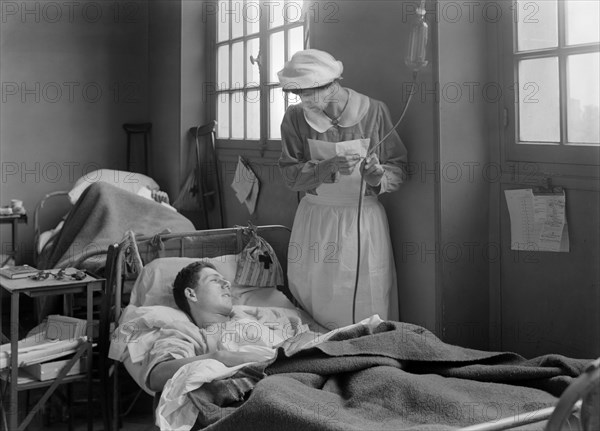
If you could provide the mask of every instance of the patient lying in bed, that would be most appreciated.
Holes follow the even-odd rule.
[[[210,426],[214,430],[243,429],[247,431],[262,431],[266,429],[320,429],[330,431],[342,429],[427,429],[449,429],[517,414],[521,416],[543,407],[551,406],[573,378],[580,374],[588,362],[555,355],[526,359],[514,353],[481,351],[446,344],[424,328],[409,323],[382,321],[376,316],[354,325],[324,334],[311,333],[293,310],[232,305],[230,284],[210,265],[193,263],[178,274],[170,297],[181,310],[161,305],[133,307],[122,321],[120,335],[130,334],[125,347],[134,363],[143,363],[143,383],[162,394],[156,412],[156,424],[163,430],[187,430]]]
[[[327,338],[324,334],[311,331],[297,310],[278,307],[258,307],[246,305],[234,305],[231,284],[209,261],[194,261],[179,271],[172,285],[172,298],[178,308],[157,305],[132,307],[126,312],[113,343],[122,347],[114,352],[115,358],[121,356],[124,348],[134,363],[140,363],[138,382],[152,392],[162,392],[157,412],[157,424],[163,429],[189,429],[196,419],[197,411],[190,394],[195,391],[195,396],[218,397],[220,393],[226,393],[228,402],[241,401],[265,374],[247,369],[248,364],[257,363],[257,367],[274,358],[278,346],[290,354],[304,347],[315,345]],[[216,389],[222,382],[223,390]]]
[[[319,335],[309,331],[308,326],[302,323],[298,317],[289,317],[275,309],[234,306],[232,300],[231,283],[222,276],[210,262],[197,261],[187,266],[178,273],[173,286],[173,296],[176,304],[189,318],[190,322],[180,321],[174,322],[161,329],[152,349],[144,359],[145,379],[148,387],[154,391],[162,391],[166,382],[183,366],[189,363],[205,359],[215,359],[230,368],[246,363],[263,361],[274,357],[274,348],[281,345],[288,339],[302,333],[307,333],[303,341],[315,340]]]

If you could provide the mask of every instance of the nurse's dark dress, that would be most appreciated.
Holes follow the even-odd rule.
[[[376,145],[393,127],[389,112],[385,104],[349,89],[349,101],[336,127],[322,111],[305,111],[301,104],[289,106],[281,125],[282,151],[279,163],[284,181],[291,190],[307,192],[298,206],[293,225],[288,254],[288,279],[291,292],[304,308],[322,325],[332,329],[353,323],[352,309],[357,257],[357,214],[360,184],[359,165],[351,175],[330,174],[324,183],[320,183],[317,174],[320,161],[344,151],[365,155],[367,149]],[[396,191],[405,178],[407,151],[395,130],[376,151],[384,172],[380,185],[375,187],[364,184],[365,195],[361,217],[361,246],[360,269],[356,307],[356,322],[377,313],[382,319],[397,318],[396,290],[396,276],[387,218],[384,208],[377,199],[377,194]]]

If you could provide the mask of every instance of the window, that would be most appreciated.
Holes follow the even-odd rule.
[[[280,125],[287,105],[299,102],[292,98],[285,97],[277,78],[277,72],[283,68],[284,64],[295,52],[303,49],[306,45],[307,26],[303,6],[304,2],[300,0],[258,1],[225,0],[216,2],[215,22],[213,27],[215,37],[213,70],[211,76],[215,76],[214,100],[212,104],[215,110],[213,117],[217,120],[217,139],[219,143],[230,142],[235,145],[256,143],[263,149],[280,139]]]
[[[505,88],[511,89],[505,109],[505,142],[509,160],[532,162],[590,164],[597,164],[600,152],[599,71],[599,2],[594,0],[537,0],[513,2],[504,12],[512,18],[503,20],[508,37],[502,37],[505,48],[504,74]]]

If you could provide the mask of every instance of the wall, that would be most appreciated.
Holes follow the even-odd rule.
[[[551,353],[556,353],[579,358],[597,358],[600,354],[600,235],[600,194],[598,190],[570,187],[565,179],[554,178],[555,184],[564,186],[566,195],[566,210],[570,243],[570,253],[535,252],[531,251],[515,251],[510,249],[510,222],[503,194],[504,189],[522,188],[527,186],[516,183],[502,185],[502,193],[499,197],[500,203],[500,223],[502,256],[500,263],[500,315],[502,324],[495,327],[503,349],[519,352],[528,357]]]
[[[2,85],[2,102],[0,106],[0,155],[3,173],[0,183],[1,205],[7,205],[14,197],[23,200],[30,217],[28,224],[20,226],[21,239],[19,260],[31,262],[33,238],[33,210],[38,201],[48,192],[70,188],[76,179],[96,168],[125,169],[126,136],[121,123],[145,121],[147,116],[147,10],[145,1],[117,2],[100,2],[82,1],[73,3],[32,1],[28,2],[2,2],[0,25],[0,81]],[[10,232],[7,225],[2,225],[2,250],[10,247]],[[57,210],[49,209],[47,216],[56,224]]]
[[[438,7],[435,15],[437,23],[438,87],[437,97],[439,102],[439,170],[437,178],[439,182],[439,236],[436,240],[435,249],[440,262],[437,283],[443,305],[441,320],[444,341],[484,349],[488,349],[489,295],[489,274],[490,252],[489,235],[489,208],[490,184],[486,177],[490,158],[490,148],[487,138],[487,112],[495,107],[484,90],[489,81],[488,68],[485,60],[488,54],[486,30],[489,24],[480,8],[473,8],[477,13],[467,14],[469,2],[453,2],[454,9]]]
[[[179,153],[180,142],[181,100],[182,79],[181,74],[181,1],[150,1],[148,5],[148,48],[149,106],[149,120],[152,124],[152,167],[153,175],[165,190],[172,197],[178,188],[181,167]]]
[[[206,99],[204,92],[204,83],[206,82],[207,22],[204,18],[205,2],[199,1],[163,0],[149,2],[149,38],[150,120],[153,124],[153,143],[154,153],[152,159],[156,178],[175,201],[189,174],[194,170],[196,165],[195,142],[190,129],[208,122]],[[206,228],[202,214],[197,211],[185,211],[184,215],[191,219],[198,229]],[[211,214],[211,223],[216,223],[218,218],[215,214]]]
[[[205,49],[200,49],[206,45],[206,30],[207,22],[201,19],[205,7],[202,2],[192,1],[183,1],[181,8],[181,19],[182,23],[181,40],[181,80],[182,84],[180,89],[181,107],[181,122],[180,126],[181,140],[180,163],[183,168],[179,179],[180,183],[184,180],[183,175],[188,172],[194,165],[189,162],[197,160],[194,150],[195,146],[190,132],[190,128],[207,124],[209,120],[207,110],[204,84],[206,80],[207,70],[206,64],[207,60],[207,54]]]

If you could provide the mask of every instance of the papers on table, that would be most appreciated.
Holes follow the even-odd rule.
[[[18,353],[18,367],[44,362],[74,353],[82,343],[87,340],[86,334],[87,322],[86,320],[60,315],[49,315],[46,323],[39,326],[45,330],[18,341],[17,345]],[[11,355],[11,343],[7,343],[0,346],[0,371],[10,365]]]
[[[19,341],[18,346],[18,367],[44,362],[71,354],[76,352],[79,346],[86,341],[86,337],[62,340],[57,339],[53,340],[33,336]],[[0,346],[0,370],[9,366],[11,358],[11,348],[10,343]]]

